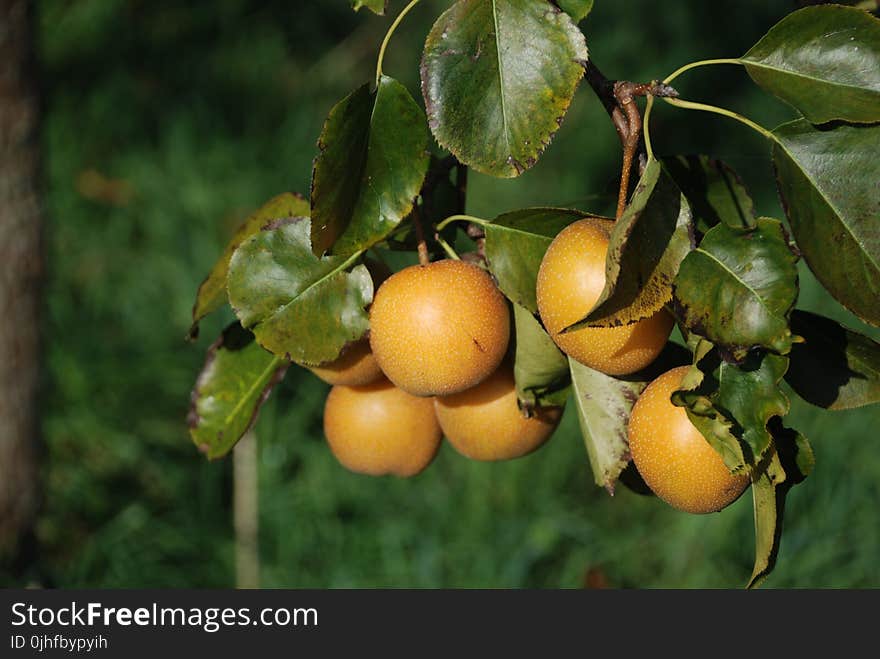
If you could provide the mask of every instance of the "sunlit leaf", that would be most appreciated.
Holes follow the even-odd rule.
[[[717,225],[706,234],[697,249],[689,253],[682,262],[674,284],[674,295],[677,314],[687,329],[708,339],[741,360],[752,347],[761,346],[781,354],[787,354],[792,344],[787,318],[797,298],[798,286],[796,259],[790,248],[780,221],[761,217],[752,230],[735,230],[724,224]]]
[[[503,214],[485,226],[485,252],[489,268],[499,284],[500,289],[511,301],[524,307],[532,313],[537,313],[536,290],[537,273],[542,259],[554,237],[567,225],[590,216],[577,210],[553,208],[530,208]]]
[[[366,307],[372,302],[373,284],[367,268],[361,264],[348,271],[356,259],[335,256],[317,257],[313,254],[309,238],[309,220],[305,217],[268,227],[243,243],[235,252],[231,260],[228,281],[230,302],[242,325],[253,330],[258,342],[270,352],[302,364],[315,365],[334,360],[346,344],[363,337],[369,325]]]
[[[522,408],[527,411],[539,407],[564,405],[569,394],[570,376],[567,358],[553,342],[532,313],[519,305],[514,303],[515,349],[514,374],[518,398]]]
[[[284,193],[271,199],[246,219],[229,242],[207,277],[199,287],[192,314],[193,322],[190,334],[195,337],[198,331],[198,322],[207,315],[222,306],[227,300],[226,282],[230,258],[235,250],[245,239],[259,231],[261,227],[273,220],[290,217],[309,216],[309,203],[299,195]]]
[[[698,349],[693,368],[673,397],[673,403],[685,406],[693,422],[720,454],[729,468],[738,471],[749,465],[756,465],[771,446],[772,438],[768,426],[773,418],[786,416],[791,405],[780,385],[788,366],[788,358],[770,353],[750,352],[741,364],[726,363],[716,350],[708,349],[705,341]]]
[[[377,15],[383,15],[387,12],[388,0],[351,0],[351,6],[354,11],[359,11],[360,9],[365,7]]]
[[[788,15],[770,30],[742,59],[748,72],[757,84],[795,107],[812,123],[819,124],[835,120],[865,123],[880,121],[880,20],[860,9],[836,5],[805,8]]]
[[[584,37],[569,15],[545,0],[459,0],[437,19],[426,40],[421,69],[422,89],[430,127],[437,141],[464,163],[481,172],[500,177],[514,177],[534,165],[560,125],[583,73],[581,62],[588,58]]]
[[[228,327],[217,341],[209,348],[204,366],[193,389],[188,422],[192,439],[198,448],[210,459],[221,457],[229,452],[255,421],[260,407],[276,384],[282,379],[289,365],[287,361],[266,351],[255,342],[253,334],[243,328],[236,322]]]
[[[364,85],[341,101],[330,111],[318,142],[320,153],[315,160],[312,179],[311,206],[313,249],[318,256],[328,251],[338,255],[347,255],[369,247],[385,238],[411,210],[427,172],[429,137],[424,114],[404,86],[390,77],[382,76],[377,90],[371,91],[369,85]]]
[[[691,355],[682,347],[673,343],[668,343],[665,349],[654,363],[642,371],[622,378],[612,377],[583,365],[569,357],[572,385],[572,391],[576,404],[580,426],[596,484],[605,488],[612,494],[618,478],[630,460],[627,430],[631,410],[638,397],[648,384],[669,369],[688,363]]]
[[[555,0],[555,4],[570,15],[576,23],[584,19],[593,10],[594,0]]]
[[[786,497],[791,488],[805,479],[814,467],[814,456],[808,440],[798,431],[785,428],[778,419],[772,425],[775,449],[762,467],[752,474],[752,487],[755,529],[755,560],[753,572],[746,587],[753,588],[758,587],[774,568],[780,546]]]

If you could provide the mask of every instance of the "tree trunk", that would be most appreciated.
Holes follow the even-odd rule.
[[[31,529],[38,497],[36,456],[37,426],[36,393],[38,378],[40,283],[42,270],[38,143],[39,111],[33,52],[33,3],[28,0],[0,0],[0,556],[13,554],[23,536]]]

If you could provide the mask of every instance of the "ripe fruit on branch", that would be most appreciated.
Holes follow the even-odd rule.
[[[459,453],[476,460],[488,461],[512,459],[531,453],[545,443],[555,429],[562,414],[562,407],[539,408],[531,418],[526,418],[519,410],[512,369],[505,364],[480,384],[463,392],[435,399],[436,412],[443,433],[451,444]]]
[[[401,477],[413,476],[427,467],[436,455],[442,436],[435,414],[432,400],[413,396],[397,388],[387,380],[382,380],[362,387],[334,386],[329,393],[324,410],[324,432],[332,452],[343,466],[354,472],[371,475],[395,475]]]
[[[396,386],[416,396],[448,395],[471,388],[493,373],[503,359],[509,341],[510,323],[507,304],[491,277],[479,267],[462,261],[444,260],[424,265],[414,265],[397,272],[384,282],[377,292],[370,310],[370,342],[373,353],[381,369]]]
[[[370,349],[369,341],[365,338],[346,347],[338,358],[331,362],[317,366],[306,367],[325,382],[332,385],[362,386],[379,380],[383,375]]]
[[[731,474],[720,456],[690,421],[684,408],[673,405],[669,397],[679,386],[689,367],[683,366],[668,371],[653,381],[643,392],[633,408],[628,426],[629,443],[633,461],[644,480],[656,495],[677,509],[693,513],[706,513],[719,511],[738,498],[750,481],[746,474]]]
[[[561,333],[564,328],[580,320],[589,313],[598,300],[604,288],[606,255],[612,222],[601,218],[589,218],[572,223],[556,236],[545,254],[538,272],[536,294],[540,317],[553,340],[561,350],[582,364],[610,375],[622,375],[632,373],[646,367],[659,355],[666,343],[673,326],[673,317],[662,309],[649,317],[632,324],[608,328],[596,328],[588,327]]]

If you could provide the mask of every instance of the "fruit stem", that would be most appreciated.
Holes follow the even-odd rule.
[[[460,256],[456,253],[454,249],[438,234],[434,236],[438,243],[442,248],[448,257],[454,260],[461,260]]]
[[[487,220],[464,214],[456,214],[447,217],[439,223],[436,227],[437,232],[441,231],[452,222],[457,221],[464,221],[479,225],[480,226],[486,226],[492,223]]]
[[[391,37],[402,20],[406,15],[420,0],[411,0],[391,24],[381,44],[378,56],[376,71],[376,86],[378,89],[382,75],[382,66],[386,49]]]
[[[430,257],[428,252],[427,245],[421,219],[421,214],[418,206],[414,206],[412,212],[412,219],[416,234],[417,242],[417,248],[419,264],[424,266],[430,264]]]
[[[742,64],[742,61],[738,59],[728,58],[722,58],[718,59],[708,59],[689,63],[681,67],[668,76],[663,80],[663,84],[668,84],[682,74],[692,69],[704,66],[723,64]]]
[[[654,104],[654,96],[648,95],[646,103],[646,107],[643,119],[643,132],[645,147],[649,161],[655,159],[650,134],[650,118]]]
[[[701,103],[694,102],[676,98],[663,98],[666,102],[674,106],[687,109],[698,110],[716,114],[730,118],[740,122],[757,132],[767,139],[774,142],[778,143],[778,139],[772,132],[753,121],[739,114],[728,109]]]
[[[638,107],[635,101],[634,94],[636,85],[629,82],[619,81],[614,84],[614,95],[625,115],[628,126],[627,132],[623,139],[623,159],[616,215],[616,219],[620,219],[625,209],[628,196],[630,175],[633,162],[640,141],[642,122]]]

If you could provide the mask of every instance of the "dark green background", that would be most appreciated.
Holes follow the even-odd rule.
[[[44,136],[49,277],[45,310],[44,496],[36,543],[26,565],[0,572],[0,583],[72,587],[226,587],[234,584],[230,459],[208,464],[189,442],[185,422],[189,391],[208,344],[231,315],[227,311],[206,322],[198,345],[183,342],[195,289],[241,219],[268,198],[287,189],[307,193],[316,139],[330,106],[373,75],[376,52],[390,19],[351,13],[346,2],[111,0],[44,0],[39,3],[39,37],[47,110]],[[260,416],[260,537],[264,587],[580,587],[591,567],[601,570],[611,585],[630,587],[738,587],[751,572],[753,534],[749,496],[717,516],[691,516],[621,488],[613,499],[593,485],[572,406],[551,443],[530,457],[502,464],[473,464],[446,447],[425,474],[407,481],[351,475],[334,461],[321,436],[321,408],[327,387],[303,370],[292,369]],[[814,475],[790,495],[780,561],[767,586],[880,586],[880,458],[877,408],[828,414],[795,400],[790,421],[812,440],[818,462]],[[689,60],[740,55],[796,3],[756,1],[598,2],[584,25],[592,57],[609,77],[646,80],[663,76]],[[527,205],[563,204],[606,213],[614,206],[619,163],[618,140],[600,105],[584,84],[554,142],[534,170],[510,182],[472,174],[468,211],[486,217]],[[737,123],[663,106],[654,114],[653,139],[657,153],[709,152],[728,160],[753,184],[760,214],[780,216],[766,144]],[[761,94],[736,66],[697,71],[675,82],[685,97],[731,107],[771,127],[792,115],[788,107]],[[389,47],[384,70],[407,84],[417,99],[420,44],[444,3],[427,0],[408,17]],[[858,325],[802,270],[801,305]],[[109,185],[85,185],[90,169],[116,182]]]

